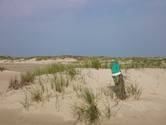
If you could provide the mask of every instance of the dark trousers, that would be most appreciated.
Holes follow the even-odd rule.
[[[122,100],[126,99],[126,95],[124,82],[123,75],[121,74],[117,76],[113,76],[113,79],[115,83],[115,91],[117,98],[121,99]]]

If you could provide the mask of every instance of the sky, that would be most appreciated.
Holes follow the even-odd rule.
[[[116,56],[120,57],[129,56],[166,56],[166,0],[0,0],[0,55],[19,56],[37,56],[72,55],[95,56]]]

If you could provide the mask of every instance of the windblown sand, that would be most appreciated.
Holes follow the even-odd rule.
[[[137,84],[143,88],[143,93],[140,100],[129,99],[125,101],[121,101],[119,105],[116,113],[112,116],[110,120],[101,120],[101,125],[144,125],[149,125],[147,124],[156,125],[166,125],[166,69],[129,69],[131,70],[123,71],[124,75],[130,83]],[[24,97],[23,90],[14,90],[6,92],[10,79],[16,76],[19,76],[20,72],[6,71],[0,73],[0,125],[73,125],[75,119],[74,118],[70,109],[72,97],[65,96],[62,102],[59,104],[61,107],[58,112],[55,104],[55,100],[51,100],[43,104],[42,103],[31,106],[30,110],[26,112],[20,103]],[[114,85],[111,72],[109,69],[102,69],[98,70],[92,69],[81,69],[81,75],[89,88],[92,88],[94,91],[106,86]],[[46,78],[44,75],[43,77],[45,80]]]

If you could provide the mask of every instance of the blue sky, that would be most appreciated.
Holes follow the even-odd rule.
[[[21,56],[50,55],[61,55],[65,54],[69,55],[90,55],[121,56],[166,56],[166,0],[0,0],[0,55]]]

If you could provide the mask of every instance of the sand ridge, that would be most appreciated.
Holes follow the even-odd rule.
[[[157,124],[162,125],[166,125],[166,106],[165,108],[166,102],[166,83],[165,85],[166,77],[166,69],[130,69],[126,71],[122,71],[123,73],[131,83],[135,83],[143,87],[143,94],[140,100],[134,100],[130,99],[125,101],[120,102],[119,109],[116,115],[109,120],[101,121],[102,125],[108,125],[110,124],[115,125],[119,125],[123,124],[126,125],[141,124],[145,125],[148,124],[155,125]],[[43,105],[37,105],[33,106],[29,111],[25,111],[19,103],[23,97],[23,93],[22,90],[14,90],[16,91],[11,91],[7,93],[0,97],[0,125],[14,125],[12,124],[19,125],[50,125],[54,124],[63,125],[67,124],[69,125],[74,123],[73,117],[71,113],[70,106],[71,102],[70,101],[72,97],[66,97],[61,103],[61,110],[58,112],[55,107],[55,101],[53,100]],[[84,78],[84,82],[88,83],[87,87],[90,87],[95,90],[98,90],[99,88],[111,85],[114,85],[111,72],[109,69],[102,69],[98,70],[94,69],[82,69],[81,73]],[[0,89],[6,89],[7,85],[3,85],[7,84],[11,77],[15,75],[19,75],[19,72],[5,71],[0,74],[0,82],[1,80]],[[3,84],[2,83],[3,80]]]

